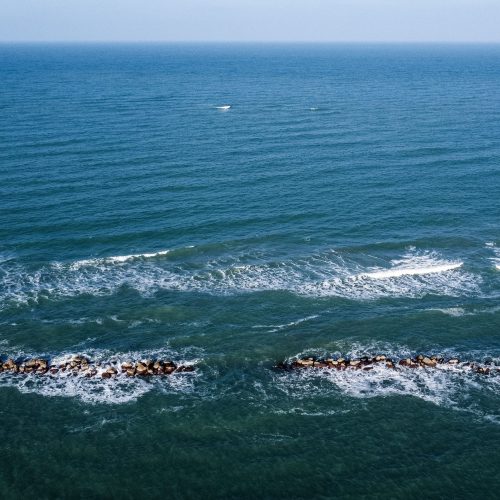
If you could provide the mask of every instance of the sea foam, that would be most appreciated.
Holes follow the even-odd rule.
[[[500,412],[482,412],[477,409],[476,401],[478,392],[495,397],[500,396],[500,375],[494,374],[486,377],[451,365],[443,364],[431,369],[397,369],[387,368],[384,363],[374,364],[371,371],[355,370],[340,371],[328,369],[297,370],[292,372],[276,373],[272,375],[277,388],[287,394],[289,398],[304,401],[317,396],[329,396],[333,400],[348,397],[354,400],[402,396],[420,399],[446,408],[473,413],[482,418],[500,424]],[[374,343],[366,346],[353,344],[352,350],[344,352],[346,357],[353,358],[368,354],[383,352],[395,358],[410,357],[412,352],[408,347]],[[463,359],[483,359],[487,357],[486,353],[472,352],[460,354]],[[456,351],[450,350],[442,354],[448,357],[457,357]],[[489,358],[496,365],[500,365],[500,357]],[[314,351],[301,352],[294,357],[300,358]]]
[[[4,263],[3,268],[3,284],[0,296],[0,308],[9,303],[26,303],[43,298],[57,298],[87,294],[99,296],[112,294],[122,287],[129,287],[148,297],[160,290],[173,290],[223,295],[263,291],[285,291],[299,295],[317,297],[338,297],[353,300],[371,300],[387,297],[417,298],[430,294],[458,297],[480,293],[481,277],[464,270],[462,261],[445,259],[435,251],[418,251],[410,248],[401,258],[390,261],[383,267],[367,267],[361,263],[367,256],[355,256],[331,250],[308,256],[279,260],[261,253],[255,257],[251,254],[224,255],[208,259],[202,254],[188,255],[177,251],[178,257],[161,258],[171,253],[171,250],[80,260],[68,263],[54,262],[30,273],[17,264]]]
[[[459,268],[463,265],[462,261],[457,263],[453,263],[430,266],[407,268],[397,268],[385,270],[370,272],[359,275],[359,277],[364,277],[374,279],[383,279],[411,275],[421,275],[444,272]]]
[[[486,248],[487,248],[492,250],[495,256],[490,258],[496,270],[500,270],[500,250],[494,242],[488,242],[485,244]]]
[[[83,267],[89,267],[110,264],[118,264],[127,262],[139,259],[150,259],[162,256],[169,254],[172,251],[168,249],[156,252],[150,253],[123,255],[113,256],[101,258],[79,260],[74,262],[70,264],[70,268],[74,270],[79,269]]]
[[[0,379],[0,387],[13,387],[23,393],[31,393],[49,397],[64,397],[77,399],[85,403],[96,404],[121,404],[135,401],[152,390],[157,390],[164,394],[181,395],[192,394],[196,389],[196,382],[201,376],[197,370],[193,372],[174,373],[164,377],[141,378],[137,377],[129,378],[122,374],[114,378],[105,380],[100,377],[88,378],[82,375],[75,375],[70,372],[60,372],[54,375],[49,374],[41,376],[35,374],[23,375],[3,373]],[[89,349],[77,352],[95,361],[119,366],[122,362],[130,360],[153,359],[174,359],[180,364],[196,365],[202,361],[202,351],[192,348],[178,351],[167,348],[162,349],[116,353],[107,350]],[[14,358],[31,358],[38,357],[47,358],[51,356],[27,353],[19,349],[11,348],[6,351],[8,355]],[[51,358],[51,363],[58,365],[70,361],[76,353],[67,352]]]

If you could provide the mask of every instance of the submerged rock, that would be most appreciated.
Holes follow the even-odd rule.
[[[178,367],[176,371],[179,372],[192,372],[194,371],[194,367],[191,365],[182,365]]]

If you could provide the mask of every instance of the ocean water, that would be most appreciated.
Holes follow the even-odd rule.
[[[383,352],[396,357],[423,352],[500,363],[500,46],[372,45],[1,45],[0,50],[0,354],[4,357],[45,356],[61,360],[79,352],[97,360],[163,357],[196,363],[197,371],[154,380],[0,376],[0,489],[3,499],[35,494],[42,498],[130,498],[139,496],[183,498],[336,498],[497,497],[500,484],[500,378],[445,370],[281,373],[273,369],[275,362],[302,354],[351,356]]]

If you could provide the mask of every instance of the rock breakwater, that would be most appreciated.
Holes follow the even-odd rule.
[[[484,375],[488,375],[494,373],[500,373],[500,368],[491,361],[478,362],[472,361],[463,361],[458,358],[446,358],[434,355],[428,355],[420,354],[414,357],[395,359],[383,354],[379,354],[375,356],[365,356],[356,358],[338,357],[328,357],[320,358],[312,356],[295,358],[277,363],[276,368],[282,370],[322,369],[329,370],[357,370],[370,371],[376,366],[384,366],[389,369],[450,369],[468,371]]]
[[[103,362],[94,362],[82,355],[77,355],[65,361],[57,363],[45,358],[34,358],[16,359],[0,357],[0,374],[28,375],[33,374],[39,376],[50,376],[65,375],[82,376],[90,378],[99,377],[106,379],[114,378],[118,376],[135,377],[166,376],[176,373],[185,372],[191,372],[195,370],[194,365],[184,364],[176,364],[173,360],[151,359],[147,360],[119,362],[115,361]]]

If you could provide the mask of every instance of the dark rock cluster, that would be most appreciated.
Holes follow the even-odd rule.
[[[107,363],[93,362],[83,356],[78,355],[67,361],[60,363],[51,363],[50,360],[39,358],[16,360],[9,358],[5,360],[0,359],[0,373],[23,374],[50,375],[63,374],[84,376],[89,378],[97,376],[104,378],[112,378],[122,374],[128,377],[143,377],[169,375],[175,372],[191,372],[195,369],[193,365],[178,365],[170,360],[144,360],[135,362],[131,361],[127,361],[122,363],[114,362]]]
[[[275,368],[287,370],[306,369],[310,368],[317,369],[356,370],[370,371],[377,365],[384,365],[389,369],[408,368],[418,369],[421,368],[435,368],[439,366],[443,366],[455,367],[463,369],[468,369],[481,374],[489,374],[493,371],[500,372],[500,368],[491,365],[486,363],[482,364],[471,362],[463,362],[457,358],[452,358],[446,359],[442,357],[426,355],[421,354],[413,358],[405,358],[396,360],[384,355],[380,354],[372,357],[368,356],[350,359],[341,357],[339,358],[326,358],[304,357],[278,363]]]

